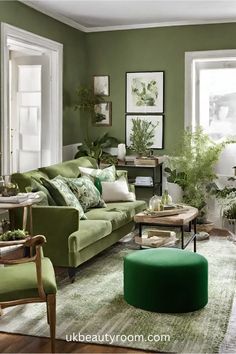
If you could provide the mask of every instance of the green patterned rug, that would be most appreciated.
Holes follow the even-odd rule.
[[[75,284],[69,284],[67,278],[62,275],[58,278],[57,315],[57,338],[72,340],[74,332],[74,340],[102,343],[164,352],[210,353],[217,353],[225,335],[229,319],[235,291],[236,279],[236,248],[233,243],[225,239],[216,237],[208,241],[198,242],[198,251],[208,259],[209,265],[209,303],[204,309],[192,313],[182,314],[158,314],[137,309],[125,303],[123,296],[123,256],[133,251],[130,243],[119,243],[101,254],[80,268]],[[44,304],[31,304],[29,305],[6,309],[0,320],[0,331],[33,335],[38,336],[48,336],[48,327],[46,323],[46,310]],[[86,339],[81,335],[91,335]]]

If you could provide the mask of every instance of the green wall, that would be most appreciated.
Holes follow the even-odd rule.
[[[162,153],[173,150],[181,137],[184,125],[184,60],[186,51],[191,51],[225,49],[236,49],[236,24],[219,24],[217,25],[201,25],[157,28],[124,31],[104,32],[87,34],[87,46],[89,62],[89,77],[95,74],[105,74],[110,75],[111,89],[111,95],[107,98],[112,101],[112,128],[105,128],[112,134],[123,140],[125,136],[125,72],[130,71],[153,71],[165,70],[165,150],[157,152]],[[92,136],[100,135],[105,129],[102,127],[92,127],[91,132]]]
[[[61,43],[63,44],[63,118],[63,144],[65,145],[75,143],[82,140],[82,131],[80,121],[80,114],[73,111],[73,106],[76,100],[76,89],[80,84],[85,82],[87,77],[87,61],[85,43],[86,38],[85,34],[79,31],[61,23],[17,1],[0,1],[0,21],[7,23]]]

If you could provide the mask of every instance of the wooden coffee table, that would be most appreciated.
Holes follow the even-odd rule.
[[[181,229],[181,249],[185,249],[192,240],[194,244],[194,252],[196,252],[196,219],[198,215],[198,209],[193,207],[189,207],[189,209],[179,214],[170,216],[162,216],[154,217],[149,215],[144,212],[139,213],[134,216],[134,221],[138,224],[139,228],[139,236],[142,237],[142,227],[147,225],[152,226],[172,227]],[[189,232],[191,231],[192,223],[194,227],[194,231],[193,233],[186,243],[184,243],[184,226],[187,225],[189,226]]]

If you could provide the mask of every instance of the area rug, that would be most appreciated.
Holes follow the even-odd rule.
[[[75,284],[70,284],[67,277],[60,276],[58,280],[57,311],[57,337],[65,340],[84,341],[92,343],[102,343],[127,347],[164,352],[207,353],[217,353],[226,332],[234,297],[236,282],[236,246],[224,238],[215,237],[208,241],[198,242],[198,252],[206,257],[209,263],[209,304],[203,309],[195,312],[183,314],[159,314],[137,309],[127,304],[123,298],[123,257],[134,250],[129,243],[119,243],[101,254],[80,269]],[[0,320],[0,331],[12,333],[18,333],[39,336],[49,336],[48,327],[46,323],[46,310],[44,304],[30,304],[4,310],[4,315]],[[173,302],[176,297],[173,292]]]

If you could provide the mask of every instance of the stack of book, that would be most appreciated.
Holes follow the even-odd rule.
[[[153,186],[153,178],[148,176],[137,176],[135,180],[135,185],[138,186]]]
[[[165,246],[167,247],[175,245],[176,241],[177,241],[176,234],[176,233],[172,231],[154,230],[148,230],[146,235],[144,235],[141,237],[135,237],[135,242],[140,245],[146,247],[156,247],[154,248]]]

